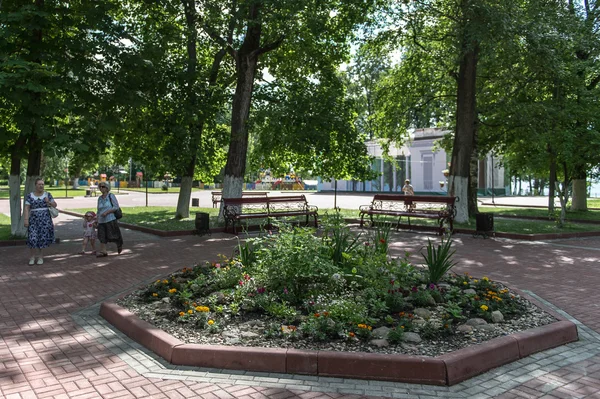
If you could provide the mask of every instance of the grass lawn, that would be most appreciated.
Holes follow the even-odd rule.
[[[4,214],[0,213],[0,240],[5,240],[14,239],[11,235],[11,231],[10,218]]]
[[[209,213],[210,227],[221,227],[225,225],[218,222],[218,208],[190,208],[190,218],[178,220],[174,219],[176,207],[124,207],[123,210],[123,217],[121,221],[128,223],[165,231],[176,230],[191,230],[195,229],[195,213],[200,212]],[[341,211],[343,216],[356,218],[358,214],[357,210],[346,209]],[[80,208],[78,209],[68,209],[71,211],[83,214],[90,208]],[[250,223],[260,224],[260,220],[257,220]],[[326,210],[322,210],[319,214],[324,215]]]
[[[123,222],[166,231],[171,230],[195,230],[195,212],[204,212],[209,214],[211,227],[222,227],[223,223],[217,223],[218,209],[214,208],[191,208],[191,218],[179,220],[174,219],[176,207],[129,207],[124,209]],[[495,232],[508,232],[524,234],[563,233],[590,231],[600,231],[600,226],[583,224],[568,223],[560,230],[553,221],[518,220],[496,218],[494,222]],[[412,225],[437,226],[436,221],[415,218],[410,220]],[[358,211],[351,209],[341,209],[341,215],[346,218],[358,218]],[[461,224],[455,223],[456,228],[475,229],[475,219],[469,224]],[[320,214],[321,218],[328,212],[332,209],[321,209]],[[84,214],[88,209],[70,209],[73,211]],[[254,220],[252,224],[259,224],[260,220]],[[397,219],[387,219],[395,222]],[[408,222],[403,217],[403,223]]]
[[[195,229],[195,213],[200,212],[209,213],[211,226],[219,226],[217,219],[219,209],[215,208],[196,208],[190,209],[190,218],[178,220],[174,219],[176,211],[176,207],[160,207],[152,206],[150,207],[123,207],[123,215],[122,222],[138,225],[155,229],[167,231],[192,230]],[[83,214],[89,210],[89,208],[81,208],[77,209],[68,209],[71,211]]]
[[[65,187],[45,187],[45,191],[49,192],[56,198],[65,198]],[[70,197],[81,197],[85,196],[86,192],[86,187],[82,185],[79,189],[75,190],[70,187],[69,188],[66,193]],[[0,198],[9,198],[9,187],[0,187]]]
[[[539,208],[519,208],[478,206],[479,212],[486,213],[493,213],[499,216],[503,215],[516,216],[548,217],[548,210]],[[587,211],[567,211],[566,219],[574,220],[585,220],[600,221],[600,211],[596,210],[591,210]],[[555,210],[560,213],[560,206]]]
[[[167,190],[169,191],[162,190],[162,188],[148,188],[148,193],[159,194],[168,194],[179,193],[180,189],[180,187],[172,187]],[[146,188],[120,188],[121,191],[125,191],[146,192]],[[205,189],[201,189],[197,187],[193,187],[191,191],[205,191]],[[110,191],[114,191],[117,189],[113,189]]]

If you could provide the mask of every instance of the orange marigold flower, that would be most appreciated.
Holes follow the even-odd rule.
[[[320,313],[314,313],[314,317],[317,318],[321,317],[320,316]]]
[[[186,314],[183,312],[179,312],[179,316],[183,316]]]
[[[158,295],[158,293],[152,293],[153,298],[154,297],[157,297]]]
[[[214,320],[208,320],[207,323],[209,325],[213,325],[215,323]]]
[[[323,316],[326,317],[330,316],[329,315],[329,312],[323,312]]]
[[[190,309],[186,312],[189,314],[193,314],[193,310],[191,309]]]
[[[372,330],[372,326],[368,326],[367,328],[370,332]]]
[[[351,332],[350,331],[348,335],[350,336],[348,337],[354,337],[355,335],[355,333]]]
[[[405,312],[400,312],[399,315],[400,317],[404,317],[405,316]]]

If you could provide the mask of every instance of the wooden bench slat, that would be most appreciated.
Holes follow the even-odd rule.
[[[268,192],[254,191],[245,191],[247,192],[242,192],[242,197],[256,197],[265,198],[268,196]],[[212,198],[213,208],[217,208],[216,207],[222,200],[222,191],[213,191],[211,192]]]
[[[234,234],[237,233],[236,228],[236,222],[246,219],[259,218],[267,218],[291,216],[306,216],[306,222],[308,223],[309,217],[313,217],[315,226],[318,227],[318,208],[308,204],[305,195],[289,195],[285,196],[271,197],[266,196],[261,198],[255,197],[227,198],[222,199],[224,207],[224,215],[227,229],[229,222],[232,224]]]

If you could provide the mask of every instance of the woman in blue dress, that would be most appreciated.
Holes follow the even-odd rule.
[[[58,207],[50,193],[44,191],[44,180],[38,177],[35,181],[35,191],[28,194],[25,200],[24,217],[24,225],[27,229],[27,245],[30,249],[30,254],[29,265],[37,264],[42,266],[43,262],[42,249],[47,247],[55,241],[53,220],[49,212],[49,207]]]
[[[100,251],[97,255],[97,257],[106,257],[108,254],[106,248],[106,244],[109,242],[113,242],[117,244],[117,251],[119,255],[122,252],[123,240],[118,223],[114,214],[119,208],[119,204],[116,198],[113,194],[110,194],[110,185],[106,182],[100,182],[98,187],[102,194],[98,199],[97,217],[98,217],[97,235],[100,242]]]

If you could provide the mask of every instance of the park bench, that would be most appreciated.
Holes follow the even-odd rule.
[[[249,191],[247,192],[243,192],[242,194],[242,198],[249,197],[258,197],[263,198],[267,197],[268,192]],[[216,208],[218,205],[222,200],[222,192],[220,191],[212,191],[211,194],[212,194],[212,198],[213,208]]]
[[[223,198],[223,213],[225,221],[225,231],[227,231],[230,223],[233,229],[233,233],[237,235],[236,223],[240,223],[244,220],[253,219],[266,219],[269,227],[271,219],[282,217],[294,217],[301,216],[306,217],[306,223],[308,226],[309,218],[313,218],[315,227],[318,227],[318,208],[308,204],[305,195],[288,195],[290,196],[261,197]]]
[[[450,232],[453,232],[453,220],[456,213],[455,202],[457,197],[430,195],[413,195],[391,194],[376,194],[370,205],[360,205],[360,226],[363,227],[364,223],[364,217],[369,216],[372,225],[374,220],[374,216],[387,216],[398,217],[397,227],[399,227],[402,216],[407,217],[410,229],[410,218],[416,218],[437,219],[439,226],[439,232],[441,236],[444,232],[444,223],[448,223]]]

